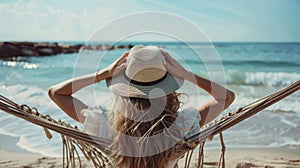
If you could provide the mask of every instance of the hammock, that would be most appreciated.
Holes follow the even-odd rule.
[[[23,104],[21,105],[17,104],[1,95],[0,96],[0,109],[8,113],[16,116],[43,127],[45,131],[46,135],[49,139],[52,137],[48,129],[49,129],[61,134],[63,146],[63,167],[68,166],[75,167],[82,166],[80,156],[77,150],[80,149],[87,160],[91,160],[95,167],[108,167],[113,165],[106,156],[111,153],[105,147],[109,145],[109,142],[100,137],[89,135],[80,130],[76,126],[72,126],[60,120],[57,121],[53,119],[48,115],[40,114],[36,108],[31,108],[28,106]],[[185,167],[189,167],[193,151],[200,144],[198,159],[198,163],[197,167],[203,167],[203,149],[205,141],[210,137],[219,133],[222,147],[221,154],[218,167],[225,167],[225,146],[223,140],[222,131],[223,131],[233,126],[275,103],[300,89],[300,80],[299,80],[285,88],[264,97],[258,100],[227,114],[221,118],[213,121],[200,128],[199,132],[183,139],[175,145],[176,153],[175,158],[181,157],[186,153]]]

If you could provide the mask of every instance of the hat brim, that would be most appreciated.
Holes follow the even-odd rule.
[[[168,73],[167,74],[165,78],[159,83],[153,85],[147,86],[134,84],[129,81],[125,77],[125,72],[121,72],[121,73],[111,78],[106,79],[106,84],[109,89],[116,94],[117,94],[124,97],[133,97],[150,99],[155,98],[162,97],[177,90],[183,85],[184,81],[183,79],[177,78]]]

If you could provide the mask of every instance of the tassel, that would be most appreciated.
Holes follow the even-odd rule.
[[[50,139],[52,139],[52,135],[48,129],[44,127],[43,128],[47,138]]]

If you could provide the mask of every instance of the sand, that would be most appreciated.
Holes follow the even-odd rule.
[[[279,168],[286,167],[293,168],[300,167],[300,149],[294,148],[293,149],[286,147],[281,147],[279,148],[227,148],[225,155],[225,161],[226,167],[231,168],[248,168],[252,167],[275,168]],[[32,153],[22,149],[17,146],[16,143],[18,140],[17,138],[5,135],[0,134],[0,143],[1,147],[0,152],[0,167],[21,167],[25,168],[36,167],[62,167],[62,158],[58,158],[43,156],[39,154]],[[218,162],[220,154],[220,150],[205,150],[204,161],[204,167],[209,168],[217,167]],[[197,163],[197,153],[195,153],[191,162],[191,167],[196,167]],[[91,167],[93,163],[86,161],[83,162],[84,167]],[[184,167],[184,163],[185,159],[184,158],[179,161],[179,167]]]
[[[230,149],[230,148],[226,150],[225,157],[225,163],[226,167],[233,168],[247,168],[254,167],[273,168],[277,168],[288,167],[293,168],[300,167],[300,149],[296,150],[289,149],[285,148],[250,148],[252,149],[246,148],[238,148]],[[204,167],[210,168],[213,167],[217,167],[220,154],[219,150],[206,150],[204,158]],[[196,153],[191,162],[192,167],[196,167],[197,163],[197,155]],[[182,164],[181,167],[185,167]]]

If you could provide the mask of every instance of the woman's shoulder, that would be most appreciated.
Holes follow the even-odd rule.
[[[96,117],[102,115],[102,114],[106,114],[108,110],[104,107],[102,106],[92,106],[90,107],[89,107],[85,109],[81,110],[81,114],[82,112],[83,116],[87,117],[88,116],[92,116]]]
[[[88,108],[83,110],[83,115],[85,116],[85,120],[83,124],[85,132],[92,135],[99,136],[100,132],[100,128],[102,129],[106,129],[106,127],[104,124],[106,120],[107,122],[107,110],[105,107],[101,106],[97,106],[93,107],[88,107]]]
[[[176,124],[179,128],[179,129],[183,130],[183,134],[186,135],[190,134],[190,133],[200,129],[200,127],[199,123],[201,119],[201,117],[198,110],[196,108],[192,107],[187,107],[189,108],[183,108],[182,110],[178,111],[178,116],[175,122],[176,122]]]

